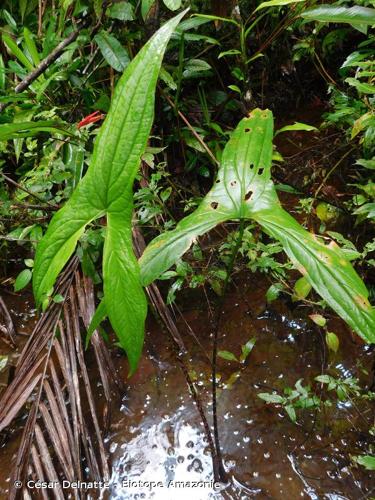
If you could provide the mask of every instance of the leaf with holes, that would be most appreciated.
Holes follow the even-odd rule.
[[[273,121],[272,112],[256,109],[237,126],[225,148],[215,184],[194,212],[179,222],[175,230],[161,234],[149,244],[140,260],[142,281],[145,286],[156,279],[182,256],[196,239],[221,223],[229,220],[252,219],[259,223],[266,233],[279,240],[288,256],[307,281],[344,320],[367,342],[375,342],[375,311],[368,301],[368,293],[364,284],[347,259],[343,251],[333,242],[327,246],[314,235],[302,228],[296,220],[281,208],[274,184],[271,179]]]
[[[83,233],[87,224],[103,215],[107,215],[107,231],[103,259],[104,293],[107,314],[123,347],[128,355],[131,374],[136,369],[143,343],[143,332],[147,306],[146,300],[140,281],[139,267],[133,253],[131,235],[131,226],[133,202],[133,183],[139,167],[141,157],[144,152],[153,121],[155,90],[162,59],[169,39],[184,13],[184,12],[165,24],[149,41],[129,65],[117,84],[110,109],[97,137],[89,169],[64,207],[55,214],[44,237],[37,248],[33,276],[33,288],[38,307],[44,302],[59,273],[75,249],[78,240]]]

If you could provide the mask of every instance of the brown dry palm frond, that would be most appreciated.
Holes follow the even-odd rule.
[[[61,277],[55,291],[66,299],[60,304],[53,303],[41,317],[21,354],[13,380],[2,395],[0,402],[0,431],[5,430],[25,405],[30,404],[28,416],[13,468],[9,495],[10,499],[35,497],[26,488],[16,489],[13,485],[16,480],[25,485],[28,479],[58,482],[54,490],[39,490],[39,497],[48,499],[51,492],[53,498],[87,498],[87,491],[62,489],[59,481],[102,481],[109,478],[109,470],[103,437],[110,413],[110,403],[116,388],[123,390],[115,375],[107,349],[101,336],[96,331],[91,340],[99,370],[99,380],[103,389],[102,416],[99,420],[99,413],[85,361],[85,355],[82,340],[82,325],[87,329],[95,309],[93,286],[89,279],[81,276],[78,270],[78,259],[73,259]]]

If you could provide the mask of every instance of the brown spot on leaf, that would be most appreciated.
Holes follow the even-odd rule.
[[[211,206],[215,211],[218,207],[218,202],[214,202],[216,201],[212,202],[211,201]]]
[[[247,192],[245,196],[245,201],[248,201],[250,198],[253,192],[251,190]]]
[[[371,307],[369,302],[364,296],[358,295],[354,297],[355,302],[359,305],[362,309],[367,310]]]

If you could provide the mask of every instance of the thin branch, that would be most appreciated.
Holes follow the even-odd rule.
[[[58,206],[54,205],[35,194],[12,179],[2,172],[0,172],[0,175],[9,183],[15,186],[25,192],[39,201],[43,203],[46,203],[51,210],[58,210],[59,208]]]
[[[202,146],[213,161],[216,165],[220,165],[218,161],[211,150],[210,149],[195,130],[183,113],[179,110],[177,110],[177,112],[179,116],[187,126],[194,136]],[[159,89],[163,96],[166,98],[167,102],[171,105],[173,109],[176,109],[175,103],[171,100],[169,96],[159,87]]]
[[[17,94],[22,92],[25,90],[41,75],[60,57],[66,47],[76,40],[80,33],[82,29],[86,28],[89,24],[89,20],[85,19],[79,26],[78,28],[70,33],[70,35],[61,42],[57,46],[46,58],[42,60],[38,66],[30,73],[15,87],[14,92]],[[4,111],[4,109],[11,103],[5,102],[0,104],[0,112]]]

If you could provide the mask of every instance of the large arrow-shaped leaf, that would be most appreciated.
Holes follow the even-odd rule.
[[[264,167],[271,164],[272,154],[273,122],[271,112],[255,110],[249,118],[244,118],[233,133],[231,138],[224,150],[221,164],[216,181],[214,185],[195,212],[180,221],[175,230],[161,234],[149,244],[140,260],[143,285],[147,285],[157,278],[177,260],[190,246],[197,237],[205,233],[220,223],[230,219],[239,219],[245,217],[257,199],[260,206],[259,197],[262,193],[262,199],[266,205],[274,199],[275,195],[270,177],[270,169]]]
[[[146,312],[146,301],[140,282],[140,276],[138,264],[133,254],[131,234],[132,200],[133,182],[152,127],[154,111],[155,88],[163,57],[168,41],[185,11],[165,24],[150,40],[128,66],[117,85],[109,112],[96,140],[92,160],[87,172],[68,202],[53,218],[44,237],[38,247],[36,253],[33,278],[33,287],[36,300],[39,306],[53,285],[57,276],[71,255],[87,224],[100,216],[107,215],[107,233],[103,258],[104,292],[106,308],[110,320],[129,359],[131,372],[135,371],[143,343],[143,331]]]
[[[338,246],[334,245],[326,246],[318,238],[301,227],[296,220],[281,208],[270,174],[272,155],[273,119],[271,112],[258,110],[252,112],[249,117],[242,120],[232,135],[224,151],[222,161],[215,184],[195,212],[179,222],[175,230],[162,234],[149,244],[140,260],[142,281],[144,285],[148,284],[170,267],[189,247],[194,240],[220,223],[232,219],[254,219],[263,227],[266,232],[280,241],[289,257],[317,291],[336,312],[364,339],[369,342],[375,342],[375,311],[368,302],[368,294],[365,286]]]

